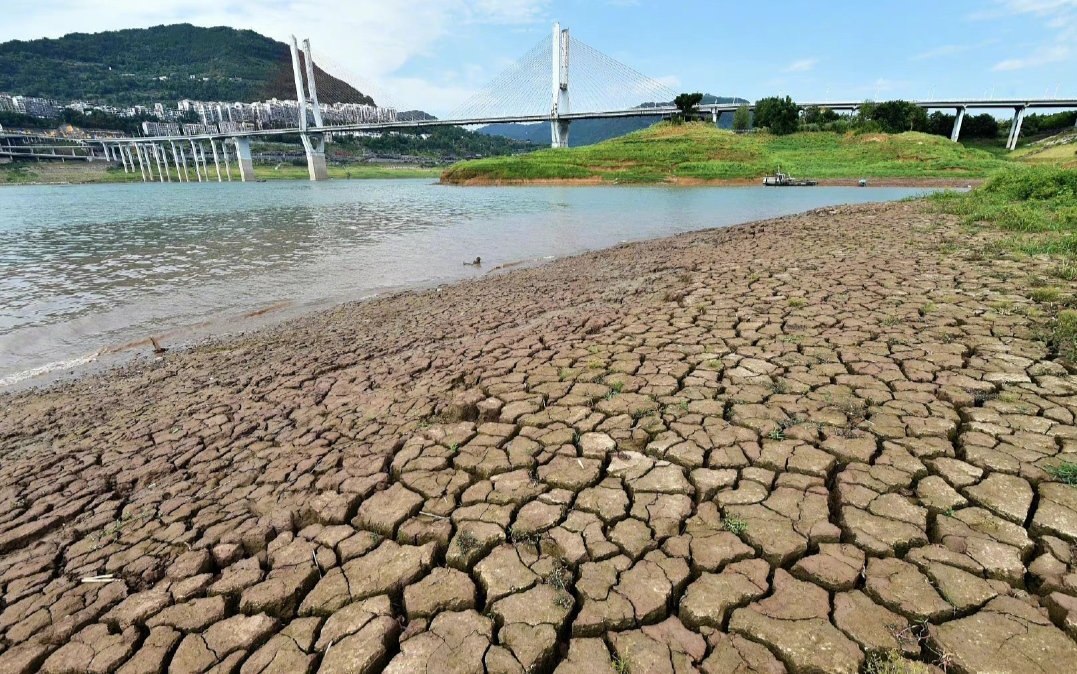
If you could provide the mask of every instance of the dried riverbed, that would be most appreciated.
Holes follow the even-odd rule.
[[[483,672],[859,672],[871,657],[920,660],[953,672],[1048,672],[1077,663],[1077,488],[1053,481],[1051,470],[1077,455],[1077,381],[1039,339],[1027,285],[1049,265],[962,255],[982,244],[918,202],[833,208],[761,223],[629,245],[433,290],[338,307],[246,338],[173,353],[52,389],[0,397],[0,671],[7,672]]]

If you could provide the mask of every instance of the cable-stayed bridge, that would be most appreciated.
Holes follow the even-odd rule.
[[[294,120],[271,128],[254,128],[230,122],[213,125],[172,125],[168,134],[133,138],[105,138],[80,141],[81,149],[24,135],[0,134],[0,156],[58,159],[104,160],[121,163],[126,171],[141,173],[144,181],[190,182],[192,171],[197,181],[231,180],[234,163],[240,180],[254,180],[250,140],[262,136],[299,135],[304,147],[311,180],[326,180],[325,140],[328,135],[443,126],[480,126],[499,123],[550,123],[552,148],[566,148],[573,120],[673,115],[678,110],[671,104],[677,92],[570,36],[569,31],[554,23],[552,32],[445,118],[403,118],[391,104],[391,97],[325,57],[315,61],[308,39],[301,45],[291,37],[291,61],[296,97],[294,101],[274,102],[280,108],[273,113]],[[1007,147],[1014,150],[1027,110],[1039,108],[1077,108],[1077,99],[1043,99],[949,99],[913,101],[924,109],[953,109],[957,113],[951,139],[957,141],[968,109],[1014,109]],[[839,111],[855,111],[862,102],[801,102],[801,108],[817,106]],[[716,122],[719,114],[736,110],[738,103],[718,103],[698,106]],[[329,105],[319,99],[318,86],[331,100]],[[379,105],[369,105],[370,96],[359,92],[374,93]],[[345,100],[351,95],[360,95],[362,104]]]

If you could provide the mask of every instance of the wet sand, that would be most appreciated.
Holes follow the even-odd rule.
[[[973,256],[994,234],[970,235],[920,202],[826,208],[803,215],[627,245],[435,289],[347,304],[246,336],[152,357],[48,389],[0,396],[0,671],[176,672],[599,672],[630,671],[859,672],[868,657],[912,658],[960,672],[1044,672],[1077,658],[1077,489],[1054,481],[1050,470],[1077,457],[1077,380],[1040,340],[1043,315],[1025,293],[1053,264]]]

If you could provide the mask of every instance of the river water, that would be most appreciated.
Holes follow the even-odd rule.
[[[540,261],[631,241],[779,216],[829,205],[892,200],[923,192],[917,189],[817,187],[809,189],[766,189],[759,187],[449,187],[425,179],[304,182],[0,187],[0,388],[49,371],[67,369],[155,334],[169,344],[266,322],[333,303],[402,288],[426,286],[483,274],[504,263]],[[481,268],[461,264],[481,255]],[[247,315],[264,310],[255,320]]]

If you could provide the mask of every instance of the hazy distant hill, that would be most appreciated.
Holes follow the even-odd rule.
[[[578,120],[571,123],[569,138],[569,147],[579,147],[593,144],[628,134],[649,127],[661,119],[658,115],[633,118],[617,118],[586,120]],[[549,123],[536,124],[494,124],[478,129],[481,133],[504,136],[511,139],[525,141],[548,146],[551,142],[551,132]],[[744,99],[706,95],[702,104],[723,103],[748,103]],[[732,128],[732,114],[727,114],[719,119],[718,128]]]
[[[89,34],[73,33],[60,38],[0,43],[0,92],[51,98],[64,103],[73,100],[119,105],[163,103],[173,105],[179,99],[234,101],[248,101],[296,97],[288,45],[248,30],[238,30],[226,27],[202,28],[187,23]],[[371,98],[318,70],[316,78],[320,101],[371,102]]]

